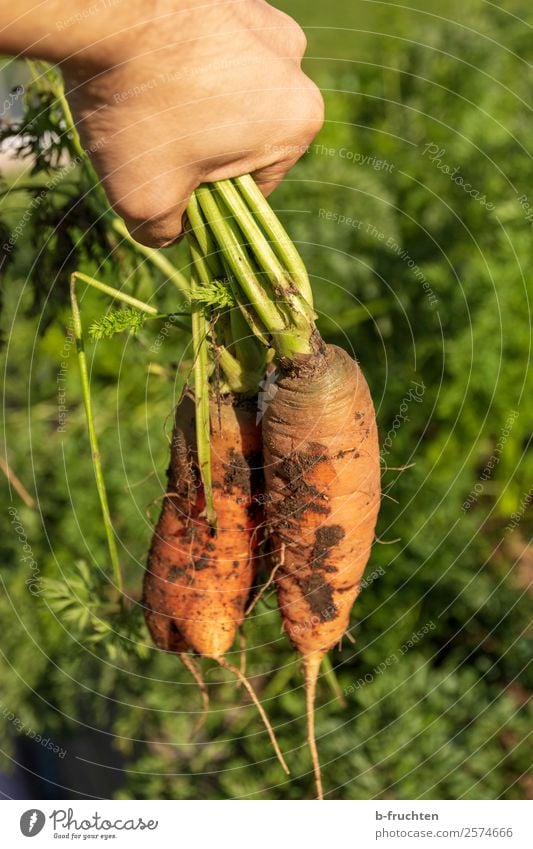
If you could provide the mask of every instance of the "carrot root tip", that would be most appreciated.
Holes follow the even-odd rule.
[[[317,795],[317,799],[324,800],[320,762],[316,743],[315,728],[315,706],[316,688],[320,667],[324,656],[323,652],[317,651],[304,656],[303,660],[304,664],[306,698],[307,732],[308,744],[312,761]]]
[[[179,655],[181,661],[192,676],[198,686],[202,700],[202,711],[191,732],[191,738],[195,737],[201,729],[205,723],[209,709],[209,696],[207,688],[200,671],[194,660],[185,652],[180,652]]]
[[[220,666],[226,669],[238,678],[247,691],[259,713],[269,736],[276,755],[285,773],[289,776],[290,772],[280,749],[273,729],[262,705],[250,682],[240,669],[232,665],[223,657],[213,658],[218,662]]]

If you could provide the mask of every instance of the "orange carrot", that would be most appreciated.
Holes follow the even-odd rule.
[[[261,432],[255,421],[256,410],[254,402],[226,397],[210,402],[212,475],[217,527],[212,529],[204,515],[205,499],[197,462],[194,420],[195,413],[194,402],[186,396],[177,408],[173,433],[167,492],[159,521],[155,529],[145,575],[143,596],[147,623],[155,643],[161,648],[172,651],[192,650],[205,657],[219,659],[231,648],[238,628],[241,624],[252,585],[259,541],[258,525],[262,522],[262,505],[256,496],[262,488]]]
[[[166,497],[153,538],[144,579],[143,600],[147,624],[154,641],[160,648],[179,653],[183,660],[188,650],[215,660],[238,678],[249,694],[263,721],[277,757],[285,772],[289,772],[266,714],[252,686],[242,671],[223,658],[234,642],[238,627],[242,624],[253,581],[260,537],[258,531],[262,521],[262,505],[263,475],[261,457],[261,432],[256,422],[256,402],[233,396],[210,400],[210,442],[212,481],[217,522],[216,529],[210,526],[205,516],[205,499],[196,451],[195,408],[193,400],[186,395],[176,410]],[[189,661],[187,667],[198,681],[200,675]]]
[[[326,346],[325,351],[317,355],[295,357],[277,383],[277,391],[263,416],[263,432],[268,526],[274,552],[283,553],[275,578],[284,627],[294,645],[303,657],[306,680],[309,743],[313,759],[318,795],[322,798],[321,779],[314,732],[314,696],[319,668],[324,655],[341,639],[348,625],[351,609],[359,592],[362,575],[370,554],[380,502],[380,464],[375,414],[368,387],[359,366],[341,348]]]

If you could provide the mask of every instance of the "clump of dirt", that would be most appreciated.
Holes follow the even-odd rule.
[[[324,572],[333,572],[337,571],[336,567],[327,563],[326,559],[330,552],[345,536],[345,530],[339,525],[329,525],[317,529],[315,536],[315,541],[311,555],[311,565],[314,570],[320,570]]]
[[[333,620],[338,615],[338,611],[333,599],[333,589],[329,584],[325,582],[322,574],[316,574],[308,577],[299,579],[299,586],[305,596],[308,603],[313,614],[318,616],[322,622]]]
[[[305,479],[305,475],[319,464],[329,459],[323,446],[315,443],[310,444],[311,452],[294,452],[288,456],[281,462],[276,470],[276,474],[283,482],[287,495],[276,507],[279,513],[283,517],[280,526],[287,525],[291,518],[297,517],[307,510],[324,515],[328,515],[330,511],[322,493]]]
[[[224,485],[227,492],[231,495],[236,488],[249,497],[251,493],[251,473],[249,464],[243,455],[231,448],[229,452],[229,462],[223,465],[227,466],[224,475]]]
[[[167,580],[174,583],[180,578],[184,577],[187,572],[187,567],[174,565],[170,567],[167,576]]]

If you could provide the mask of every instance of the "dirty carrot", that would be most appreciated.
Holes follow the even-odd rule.
[[[217,521],[216,527],[210,524],[205,513],[206,503],[197,454],[194,400],[186,395],[177,407],[172,439],[167,491],[159,521],[155,529],[144,578],[143,601],[147,626],[157,647],[185,656],[187,650],[214,660],[237,677],[246,688],[260,714],[282,767],[288,770],[267,717],[251,685],[240,670],[228,663],[224,655],[232,647],[237,631],[243,620],[254,577],[262,517],[261,493],[263,489],[260,427],[256,424],[256,404],[244,398],[236,397],[211,398],[209,406],[212,492]]]
[[[148,626],[156,644],[165,650],[180,651],[185,647],[205,657],[219,659],[233,646],[238,627],[242,624],[254,576],[257,549],[260,539],[257,528],[262,519],[260,499],[255,497],[262,487],[261,432],[255,421],[255,405],[245,399],[223,397],[210,400],[212,484],[217,521],[216,529],[210,525],[205,515],[205,498],[199,471],[196,447],[194,402],[186,395],[177,408],[172,439],[167,491],[160,518],[154,533],[144,580],[144,601]]]
[[[380,474],[378,440],[374,410],[367,384],[358,365],[345,351],[328,345],[323,353],[294,361],[278,380],[276,392],[263,417],[263,433],[269,534],[274,553],[284,551],[275,578],[284,629],[303,658],[305,668],[309,743],[312,754],[318,794],[323,795],[314,731],[314,696],[319,669],[324,655],[340,641],[349,623],[349,618],[371,550],[380,500]]]

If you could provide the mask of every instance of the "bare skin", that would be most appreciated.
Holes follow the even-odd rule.
[[[0,52],[37,57],[59,64],[65,78],[67,93],[80,134],[113,206],[124,219],[135,239],[157,248],[173,242],[182,233],[182,217],[192,192],[200,183],[252,173],[266,195],[271,192],[305,150],[323,123],[323,104],[320,92],[300,67],[306,44],[304,33],[293,19],[261,0],[93,0],[19,0],[1,0]]]

